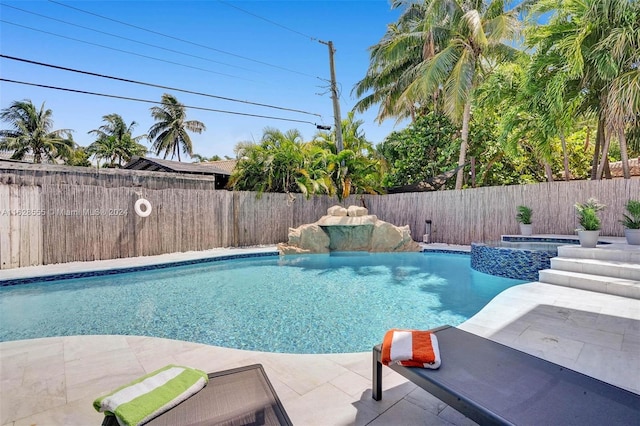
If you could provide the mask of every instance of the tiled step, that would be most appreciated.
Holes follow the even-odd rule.
[[[569,258],[594,259],[605,261],[614,261],[635,264],[640,264],[640,246],[635,246],[612,244],[610,245],[602,246],[595,248],[584,248],[577,245],[567,245],[558,247],[558,257]]]
[[[632,263],[616,261],[593,259],[557,257],[551,259],[551,269],[565,271],[596,275],[640,281],[640,262],[636,263]]]
[[[619,278],[568,271],[549,269],[539,271],[539,282],[558,285],[626,297],[640,299],[640,280],[635,280]]]

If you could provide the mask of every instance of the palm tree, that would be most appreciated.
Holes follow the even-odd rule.
[[[216,161],[221,161],[222,159],[223,158],[218,155],[214,155],[210,157],[208,157],[195,153],[191,155],[191,158],[195,160],[194,162],[197,163],[207,162]],[[227,160],[231,158],[226,158]]]
[[[461,190],[469,136],[469,127],[474,93],[483,78],[502,60],[513,58],[517,53],[516,49],[506,45],[505,41],[514,39],[518,32],[520,26],[515,10],[505,11],[504,0],[495,0],[488,2],[480,0],[462,2],[454,0],[427,0],[426,22],[422,23],[422,29],[427,35],[443,33],[447,40],[438,43],[445,46],[422,64],[417,78],[407,90],[408,94],[419,92],[424,96],[434,93],[441,88],[445,112],[454,122],[461,123],[461,141],[458,164],[459,168],[456,179],[456,188]]]
[[[326,170],[330,172],[334,190],[341,201],[351,194],[369,193],[374,194],[382,193],[382,172],[383,162],[381,157],[374,148],[372,143],[367,140],[365,135],[359,127],[365,122],[361,120],[355,120],[353,111],[350,111],[346,119],[342,120],[341,125],[344,148],[339,154],[334,145],[335,131],[330,133],[322,132],[315,136],[314,144],[324,148],[328,153],[325,165]]]
[[[428,104],[430,100],[409,98],[409,96],[402,96],[416,77],[417,70],[421,63],[433,55],[436,48],[434,38],[416,29],[425,18],[426,7],[423,2],[405,1],[393,1],[392,8],[406,7],[396,23],[389,24],[385,34],[379,43],[369,48],[370,54],[370,63],[365,77],[356,84],[352,91],[358,98],[364,95],[355,105],[352,111],[363,112],[379,103],[379,108],[376,121],[381,122],[388,118],[394,117],[399,121],[409,116],[414,121],[417,112]]]
[[[45,109],[44,102],[39,111],[29,99],[21,101],[15,101],[7,108],[0,111],[0,119],[10,125],[10,129],[0,130],[0,150],[13,151],[12,159],[22,160],[28,154],[32,154],[34,163],[40,163],[44,160],[50,162],[57,158],[69,156],[75,145],[71,137],[71,130],[67,129],[52,130],[53,124],[51,109]]]
[[[265,128],[260,144],[245,142],[237,143],[235,150],[238,162],[230,179],[229,186],[237,190],[245,190],[263,192],[301,193],[309,198],[312,194],[325,194],[334,195],[335,187],[330,170],[332,154],[327,148],[315,142],[307,143],[303,141],[301,133],[294,129],[283,132],[274,128]]]
[[[507,11],[503,0],[484,1],[428,0],[423,4],[409,0],[396,0],[394,6],[407,6],[397,25],[391,26],[380,44],[372,48],[371,63],[367,76],[356,87],[356,92],[359,96],[369,90],[375,91],[356,105],[357,110],[363,110],[375,103],[381,103],[380,121],[388,116],[405,117],[414,114],[416,108],[439,108],[441,102],[446,113],[457,123],[461,123],[461,143],[458,164],[464,167],[469,136],[469,126],[474,92],[481,80],[498,62],[514,55],[517,51],[503,43],[515,37],[520,26],[515,10]],[[456,189],[461,189],[463,181],[463,170],[461,166],[456,179]]]
[[[180,156],[180,150],[190,156],[193,154],[193,147],[191,139],[187,131],[194,132],[199,134],[206,129],[205,125],[201,122],[196,120],[186,120],[186,110],[184,105],[178,102],[178,100],[172,95],[164,93],[161,99],[161,106],[151,107],[151,116],[157,121],[149,130],[148,138],[152,143],[152,148],[157,156],[163,151],[165,160],[170,152],[172,159],[177,153],[178,161],[181,161]]]
[[[640,72],[637,67],[640,62],[640,37],[638,33],[640,26],[640,3],[636,1],[620,0],[564,0],[560,1],[541,1],[531,10],[535,13],[553,13],[547,24],[533,26],[527,37],[528,44],[555,69],[562,69],[573,89],[566,95],[571,98],[582,97],[581,108],[586,111],[591,110],[599,117],[592,171],[592,178],[600,179],[607,162],[608,147],[612,136],[618,136],[621,150],[625,177],[629,178],[625,132],[638,127],[637,119],[640,108]]]
[[[122,167],[123,162],[128,162],[133,155],[144,156],[147,152],[147,148],[138,142],[147,135],[132,136],[133,129],[138,125],[134,120],[127,126],[120,115],[115,113],[103,116],[103,121],[106,123],[98,128],[90,131],[87,133],[97,135],[97,140],[87,148],[87,152],[98,160],[105,160],[109,161],[107,167]]]

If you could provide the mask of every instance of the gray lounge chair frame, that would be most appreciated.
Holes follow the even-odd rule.
[[[640,424],[640,395],[631,392],[523,352],[450,326],[446,326],[434,330],[438,339],[442,362],[441,368],[435,370],[390,365],[389,367],[471,419],[482,425],[623,425]],[[373,400],[380,400],[382,396],[381,344],[373,348]]]
[[[261,364],[255,364],[238,368],[216,372],[208,374],[209,383],[200,391],[177,406],[146,423],[147,426],[223,425],[228,426],[251,425],[293,425],[270,382]],[[105,416],[102,426],[119,426],[115,416]]]

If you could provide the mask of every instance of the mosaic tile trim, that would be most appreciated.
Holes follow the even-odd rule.
[[[492,275],[523,280],[538,281],[538,271],[544,269],[550,269],[550,259],[557,256],[557,250],[529,250],[513,248],[496,247],[492,247],[479,243],[472,243],[471,248],[471,267],[475,270]]]
[[[61,274],[4,280],[0,280],[0,286],[9,286],[42,282],[70,279],[91,277],[135,272],[169,268],[180,266],[200,264],[221,261],[246,258],[274,256],[278,256],[279,252],[275,251],[273,252],[266,252],[242,254],[226,255],[208,258],[197,259],[158,264],[122,268]]]
[[[566,244],[576,244],[576,245],[580,243],[578,237],[572,238],[556,238],[538,237],[516,236],[502,236],[502,241],[513,242],[536,242]],[[610,242],[602,241],[598,241],[598,244],[611,244]]]
[[[454,250],[438,249],[423,249],[422,253],[434,253],[449,254],[453,254],[470,255],[469,251]]]
[[[537,242],[552,243],[556,243],[563,244],[561,243],[572,244],[579,244],[579,238],[555,238],[537,237],[533,237],[521,236],[523,237],[515,236],[502,236],[502,241],[515,242]]]

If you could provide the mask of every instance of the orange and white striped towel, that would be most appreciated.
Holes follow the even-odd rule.
[[[426,331],[391,329],[385,334],[382,345],[382,364],[387,365],[394,363],[409,367],[419,367],[435,369],[439,368],[441,364],[438,342],[435,333]]]

